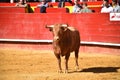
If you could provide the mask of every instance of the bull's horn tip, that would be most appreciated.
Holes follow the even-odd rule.
[[[55,26],[53,25],[46,25],[46,28],[53,27]]]

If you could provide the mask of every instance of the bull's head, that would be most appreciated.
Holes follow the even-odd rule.
[[[46,25],[46,28],[50,28],[48,29],[53,32],[54,40],[56,40],[60,39],[60,38],[68,28],[68,25],[66,24],[56,24],[54,25]]]

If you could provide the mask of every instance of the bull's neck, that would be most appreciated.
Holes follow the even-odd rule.
[[[65,40],[69,38],[69,32],[71,31],[67,30],[60,36],[59,35],[60,40],[64,41]]]

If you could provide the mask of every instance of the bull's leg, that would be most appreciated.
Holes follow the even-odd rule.
[[[58,72],[61,73],[62,73],[61,63],[61,59],[60,55],[56,54],[55,55],[58,61],[58,68],[59,68]]]
[[[71,53],[67,53],[65,57],[65,73],[68,73],[68,62],[70,54]]]
[[[78,61],[78,54],[79,50],[76,50],[75,53],[75,64],[76,68],[75,66],[76,70],[77,72],[79,68]]]

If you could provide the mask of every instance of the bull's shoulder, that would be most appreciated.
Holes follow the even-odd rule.
[[[77,31],[77,29],[73,27],[69,27],[67,28],[71,31]]]

